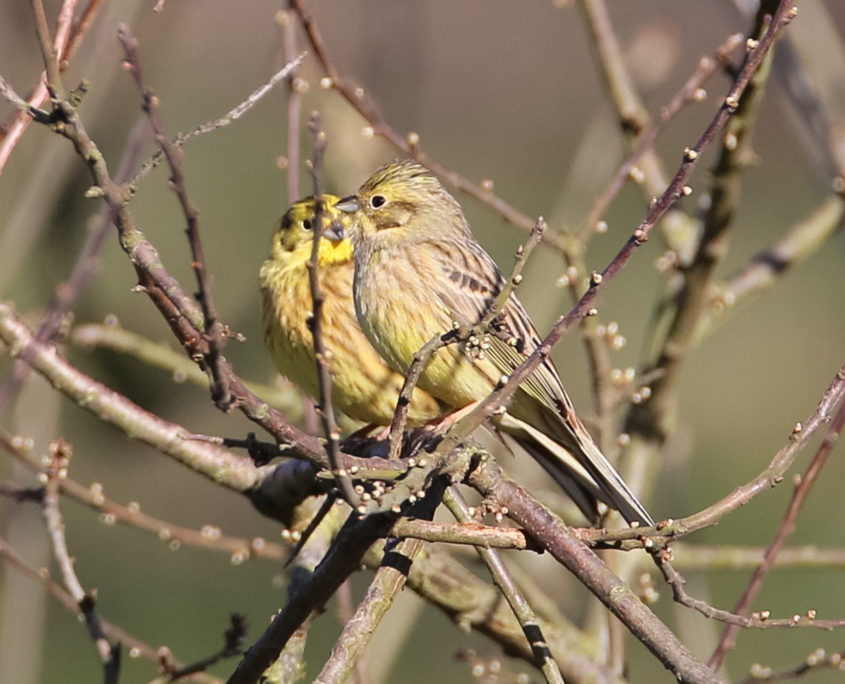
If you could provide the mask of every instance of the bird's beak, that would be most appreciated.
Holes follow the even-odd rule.
[[[341,221],[335,219],[325,227],[322,235],[332,241],[339,242],[343,240],[346,236],[346,231]]]
[[[352,213],[357,211],[360,207],[358,199],[355,195],[350,195],[339,200],[334,206],[336,208],[345,213]]]

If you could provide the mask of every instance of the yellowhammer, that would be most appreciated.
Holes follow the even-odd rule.
[[[434,336],[443,334],[458,325],[474,326],[486,315],[504,284],[504,278],[492,259],[474,238],[459,204],[426,168],[410,160],[398,160],[379,168],[357,192],[334,205],[353,219],[348,228],[355,252],[354,301],[359,321],[368,339],[392,368],[404,375],[418,350]],[[590,520],[597,520],[596,498],[616,508],[629,521],[652,525],[652,519],[599,449],[576,415],[553,362],[548,358],[517,390],[506,414],[497,419],[500,429],[526,448],[563,487]],[[491,333],[484,355],[464,344],[447,346],[436,353],[420,377],[419,386],[451,408],[460,409],[486,397],[504,374],[508,374],[541,344],[539,336],[518,297],[511,295],[501,311],[505,335]],[[335,237],[343,236],[344,226],[336,222],[330,231]]]
[[[325,346],[330,355],[333,407],[355,419],[377,425],[388,425],[393,415],[403,378],[389,368],[368,342],[356,320],[352,298],[353,264],[353,248],[349,239],[333,240],[322,236],[318,255],[320,287],[325,295],[323,308],[322,331]],[[306,198],[295,203],[281,219],[272,237],[270,256],[263,263],[259,275],[263,304],[264,340],[279,372],[312,397],[319,395],[312,335],[307,322],[313,309],[306,262],[311,258],[313,244],[314,198]],[[408,419],[415,425],[437,417],[442,411],[436,400],[420,389],[414,392]],[[323,195],[325,223],[349,220],[346,215],[333,208],[337,196]]]

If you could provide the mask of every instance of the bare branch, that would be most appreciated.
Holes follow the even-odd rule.
[[[559,669],[552,656],[545,637],[534,611],[512,577],[499,553],[493,549],[479,546],[477,552],[487,566],[495,584],[505,597],[519,623],[535,657],[535,664],[542,672],[546,682],[563,684],[563,679]],[[452,485],[445,493],[444,502],[458,521],[464,523],[470,522],[471,518],[465,501],[456,486]]]
[[[343,631],[333,647],[330,655],[318,676],[314,681],[323,684],[345,681],[355,669],[356,665],[374,636],[376,629],[404,587],[411,567],[422,546],[422,541],[410,539],[387,546],[381,564],[353,616],[345,623]]]
[[[188,142],[197,137],[220,129],[233,124],[249,111],[273,88],[284,80],[289,78],[305,57],[305,53],[301,53],[297,56],[293,56],[271,79],[254,90],[247,98],[221,117],[199,125],[187,133],[179,133],[169,142],[174,149],[181,149]],[[164,156],[164,152],[160,148],[149,160],[144,163],[136,175],[126,183],[127,190],[134,192],[139,184],[154,168],[158,166]]]
[[[594,313],[593,304],[601,290],[614,278],[630,259],[635,249],[644,243],[655,224],[676,201],[686,194],[686,182],[695,168],[703,150],[711,143],[736,109],[742,94],[773,45],[776,37],[789,23],[793,17],[791,0],[783,0],[767,32],[750,53],[744,66],[731,87],[718,112],[693,147],[686,150],[682,164],[663,194],[652,203],[646,216],[614,258],[601,273],[594,274],[589,288],[573,308],[552,329],[535,352],[512,373],[506,383],[498,387],[461,421],[463,430],[470,432],[475,429],[500,406],[506,406],[518,387],[548,356],[552,349],[576,322]],[[449,449],[451,444],[444,444],[444,448]]]
[[[66,543],[64,519],[59,509],[59,481],[64,477],[69,465],[71,450],[69,445],[60,439],[52,443],[50,449],[50,462],[45,470],[46,480],[43,513],[47,529],[50,536],[55,557],[61,570],[64,584],[82,614],[90,636],[94,642],[103,666],[105,684],[117,684],[120,669],[121,653],[119,642],[110,643],[103,630],[101,622],[96,610],[96,601],[95,596],[84,590],[76,574]]]
[[[793,493],[783,518],[761,562],[755,570],[745,590],[732,611],[736,614],[745,615],[762,588],[764,582],[789,537],[795,528],[795,522],[800,510],[816,481],[845,424],[845,401],[843,401],[834,417],[822,442],[802,477],[796,474]],[[728,651],[734,648],[739,626],[731,625],[724,629],[718,644],[708,663],[714,669],[720,667]]]
[[[511,518],[531,532],[536,542],[551,553],[553,557],[571,572],[658,658],[663,665],[682,681],[709,682],[722,682],[721,677],[695,658],[659,618],[585,545],[573,533],[561,520],[533,498],[521,487],[507,478],[499,467],[490,461],[484,461],[469,477],[469,483],[484,496],[507,508]]]
[[[309,324],[313,342],[319,390],[319,413],[326,438],[326,451],[333,476],[345,500],[355,510],[360,504],[360,500],[352,486],[348,473],[340,465],[340,431],[336,423],[331,396],[332,384],[328,353],[323,340],[322,331],[323,320],[322,310],[325,297],[320,289],[319,276],[320,259],[319,254],[323,231],[322,180],[322,165],[326,144],[325,132],[320,129],[319,115],[315,111],[310,117],[309,126],[314,138],[314,152],[310,167],[314,186],[315,210],[313,226],[313,239],[311,256],[306,264],[312,304],[312,313]]]
[[[191,265],[199,288],[195,295],[201,306],[204,323],[203,331],[208,347],[205,357],[211,381],[211,395],[216,404],[224,411],[231,409],[234,399],[228,385],[228,375],[225,371],[223,353],[225,338],[223,326],[219,320],[211,292],[211,284],[201,239],[198,212],[189,198],[181,161],[181,151],[172,144],[164,132],[158,111],[158,98],[145,82],[138,53],[138,41],[129,34],[128,26],[121,24],[117,34],[126,54],[126,63],[135,80],[143,98],[143,108],[149,119],[156,140],[167,160],[171,173],[171,186],[178,198],[186,221],[186,232],[192,256]]]

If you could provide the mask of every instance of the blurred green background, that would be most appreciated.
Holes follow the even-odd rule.
[[[388,122],[400,132],[416,131],[427,154],[473,180],[493,179],[496,193],[528,215],[545,215],[553,229],[577,226],[625,152],[579,9],[549,2],[465,1],[395,2],[308,2],[336,66],[367,90]],[[845,352],[845,243],[840,233],[808,261],[784,275],[773,293],[742,305],[695,351],[682,377],[679,427],[667,450],[663,475],[650,508],[657,517],[679,517],[702,508],[761,471],[798,421],[810,416]],[[69,87],[86,78],[92,85],[80,111],[113,170],[140,111],[138,90],[122,67],[116,27],[126,21],[140,41],[140,58],[169,132],[185,131],[227,112],[281,67],[283,50],[277,2],[170,1],[157,15],[148,1],[107,3],[63,79]],[[255,560],[235,568],[223,554],[188,547],[178,551],[134,528],[104,526],[90,510],[65,502],[68,540],[83,586],[98,589],[100,614],[152,645],[165,644],[187,662],[216,650],[230,611],[246,613],[254,639],[285,598],[276,564]],[[220,317],[247,341],[230,343],[226,352],[241,377],[273,382],[273,367],[263,349],[256,279],[274,221],[285,210],[287,174],[277,162],[285,153],[286,119],[284,87],[279,87],[236,124],[190,142],[184,153],[190,196],[198,209]],[[61,434],[75,446],[70,476],[83,483],[100,482],[117,502],[139,501],[144,511],[183,526],[219,525],[227,534],[278,539],[279,530],[240,499],[100,423],[33,378],[7,428],[36,438],[37,450]],[[90,182],[69,144],[45,129],[32,125],[0,178],[0,294],[32,322],[71,267],[100,204],[82,197]],[[718,273],[728,275],[810,212],[827,193],[831,182],[776,79],[768,86],[730,250]],[[750,20],[731,2],[690,3],[656,0],[646,3],[611,3],[610,11],[631,71],[649,110],[656,114],[694,70],[730,33],[749,30]],[[0,669],[36,660],[34,681],[99,681],[100,669],[91,644],[76,618],[6,567],[0,594]],[[484,639],[466,636],[406,591],[368,655],[382,682],[468,681],[468,667],[451,656],[459,647],[497,653]],[[67,349],[70,360],[149,410],[198,432],[240,437],[252,427],[240,414],[222,415],[205,392],[114,354]],[[361,134],[365,123],[335,93],[322,90],[312,57],[299,73],[309,86],[303,97],[303,117],[318,108],[328,136],[325,189],[342,194],[352,192],[376,165],[395,155],[384,143]],[[136,275],[112,235],[93,285],[78,304],[75,322],[101,321],[113,313],[126,328],[172,344],[168,328],[145,296],[131,293]],[[845,4],[806,1],[789,33],[799,53],[821,67],[813,84],[824,94],[835,131],[845,125],[845,84],[842,67]],[[663,250],[656,234],[609,287],[599,305],[603,320],[616,320],[629,343],[612,357],[617,367],[638,366],[660,277],[653,264]],[[838,569],[775,570],[755,606],[784,617],[814,608],[826,619],[845,615],[845,571]],[[163,168],[144,181],[130,208],[138,223],[187,290],[193,287],[182,217]],[[843,650],[842,633],[791,630],[741,633],[727,670],[736,679],[755,661],[781,668],[798,664],[812,649]],[[23,95],[42,69],[28,2],[0,2],[0,73]],[[792,543],[845,546],[841,486],[845,473],[839,448],[798,520]],[[787,483],[689,541],[710,544],[766,545],[790,496]],[[569,309],[570,300],[554,283],[565,268],[557,255],[542,251],[530,263],[520,292],[541,332]],[[712,116],[729,82],[720,75],[707,84],[708,100],[684,109],[657,145],[671,174]],[[610,231],[592,241],[589,268],[602,268],[645,214],[645,202],[637,188],[626,188],[606,215]],[[524,235],[475,202],[459,196],[479,239],[506,271]],[[17,548],[36,567],[50,564],[37,508],[0,501],[0,527],[15,517]],[[656,609],[701,658],[709,656],[718,626],[673,605],[667,590]],[[513,562],[527,564],[575,619],[590,599],[554,563],[510,554]],[[576,403],[588,415],[591,404],[583,349],[574,333],[555,350],[558,364]],[[722,571],[689,575],[691,591],[721,607],[731,608],[750,573]],[[315,668],[324,660],[339,628],[329,613],[312,629],[307,656]],[[630,681],[669,680],[669,675],[632,639]],[[124,659],[124,682],[146,681],[155,674],[152,664]],[[691,181],[696,191],[705,189],[711,151]],[[8,650],[25,624],[32,624],[25,649]],[[21,478],[8,459],[0,459],[0,479]],[[422,614],[405,641],[397,637],[420,608]],[[698,191],[682,205],[693,214],[701,197]],[[535,489],[551,486],[542,475],[531,472]],[[302,194],[310,192],[310,178],[300,167]],[[836,675],[821,671],[812,681],[832,681]],[[795,466],[802,471],[811,455],[805,452]],[[304,156],[311,150],[307,131],[302,138]],[[212,670],[225,677],[233,662]],[[52,18],[59,2],[45,3]],[[11,366],[0,357],[3,377]]]

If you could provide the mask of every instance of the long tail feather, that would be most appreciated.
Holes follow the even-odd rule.
[[[654,526],[653,519],[589,436],[576,440],[581,452],[579,459],[569,450],[539,430],[506,413],[500,420],[499,427],[519,443],[564,489],[588,519],[595,524],[598,517],[596,502],[600,500],[619,511],[628,522],[638,522],[642,525]]]

